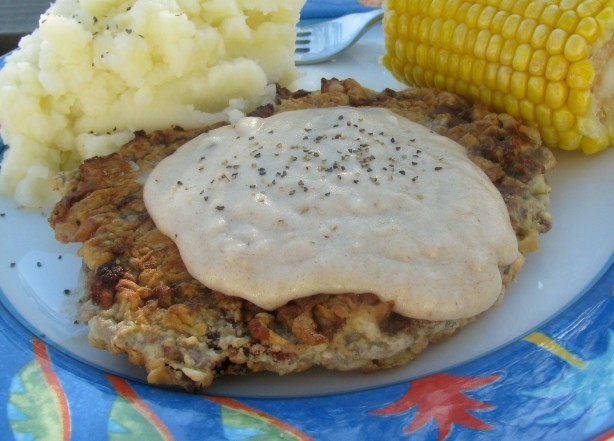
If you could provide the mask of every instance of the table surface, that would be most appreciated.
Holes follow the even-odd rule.
[[[32,32],[37,26],[40,15],[49,7],[51,0],[0,0],[0,54],[3,54],[15,48],[21,37]]]

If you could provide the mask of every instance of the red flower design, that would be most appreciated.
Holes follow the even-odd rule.
[[[408,390],[399,400],[385,407],[371,412],[376,415],[391,415],[404,412],[417,406],[417,414],[409,426],[405,429],[405,433],[415,432],[428,423],[431,418],[437,421],[439,440],[443,440],[451,433],[453,423],[478,430],[488,430],[493,427],[470,414],[469,411],[482,410],[493,408],[495,406],[469,398],[463,392],[485,386],[498,380],[501,375],[494,375],[483,377],[470,378],[446,374],[436,374],[431,376],[412,381]]]

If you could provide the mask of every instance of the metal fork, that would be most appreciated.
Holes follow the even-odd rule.
[[[384,13],[383,9],[376,9],[368,12],[349,14],[338,18],[297,27],[297,34],[295,55],[296,65],[316,64],[330,59],[352,46],[368,29],[383,19]]]

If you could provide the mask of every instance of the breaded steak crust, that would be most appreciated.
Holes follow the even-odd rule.
[[[392,311],[392,304],[380,301],[375,294],[316,295],[293,301],[275,311],[265,311],[244,300],[210,290],[191,277],[187,272],[174,243],[156,229],[143,204],[142,189],[146,176],[160,160],[173,152],[182,144],[208,129],[186,131],[177,128],[148,134],[142,133],[114,155],[90,159],[61,183],[64,195],[49,218],[58,240],[64,242],[81,242],[86,286],[82,313],[89,326],[89,338],[92,345],[115,354],[126,353],[132,362],[145,367],[148,381],[155,384],[177,385],[189,390],[203,390],[219,375],[269,371],[285,374],[304,370],[316,365],[332,369],[371,371],[407,363],[433,342],[449,337],[476,318],[444,321],[427,321],[404,317]],[[548,212],[549,192],[544,173],[556,163],[549,150],[541,146],[531,130],[518,125],[510,116],[491,114],[481,105],[472,105],[454,95],[429,89],[372,92],[351,79],[341,80],[322,80],[321,90],[315,92],[278,90],[278,105],[258,109],[257,116],[305,108],[345,105],[385,107],[459,142],[500,191],[507,206],[522,254],[539,248],[539,235],[551,228],[551,218]],[[512,265],[501,269],[505,289],[522,266],[523,259],[521,255]]]

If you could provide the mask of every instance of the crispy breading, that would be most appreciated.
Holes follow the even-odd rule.
[[[301,371],[317,365],[332,369],[371,371],[403,364],[412,360],[432,342],[448,338],[476,318],[444,321],[425,321],[402,316],[392,311],[392,304],[380,301],[375,294],[316,295],[290,302],[274,311],[265,311],[244,300],[210,290],[189,276],[174,242],[156,230],[142,200],[142,186],[149,171],[163,158],[206,129],[187,131],[176,128],[149,134],[139,133],[136,139],[111,156],[88,160],[64,182],[65,196],[52,213],[50,222],[61,242],[84,242],[81,249],[86,277],[86,295],[83,313],[88,323],[90,344],[116,354],[127,353],[131,362],[146,367],[149,383],[177,385],[189,390],[203,390],[219,375],[266,371],[282,374]],[[502,192],[522,254],[539,248],[539,236],[552,226],[548,211],[549,193],[545,173],[555,162],[549,150],[541,146],[533,131],[519,125],[508,116],[490,113],[481,105],[472,105],[454,95],[429,89],[370,91],[351,79],[341,80],[323,80],[321,91],[314,92],[278,90],[278,106],[259,109],[259,116],[305,108],[345,105],[386,107],[459,142]],[[501,269],[505,289],[523,265],[523,255],[511,265]]]

